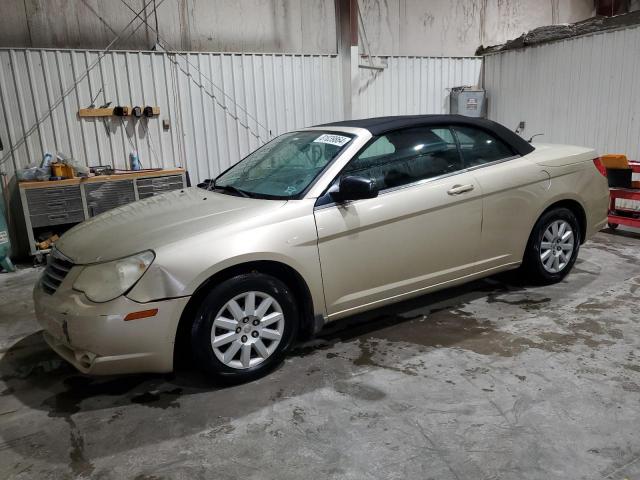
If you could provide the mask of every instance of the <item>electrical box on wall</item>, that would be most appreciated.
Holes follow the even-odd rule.
[[[477,87],[464,86],[460,87],[453,87],[450,92],[450,114],[458,114],[470,117],[486,117],[486,93],[484,89]]]

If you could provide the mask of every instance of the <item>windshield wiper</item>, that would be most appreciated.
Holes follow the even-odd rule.
[[[251,198],[251,195],[247,192],[243,190],[241,190],[231,185],[217,185],[213,182],[213,189],[217,189],[233,193],[246,198]]]

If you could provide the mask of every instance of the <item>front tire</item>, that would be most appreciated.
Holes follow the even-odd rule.
[[[573,212],[566,208],[555,208],[544,213],[536,223],[531,234],[523,260],[523,269],[531,281],[541,284],[551,284],[559,282],[569,273],[577,258],[581,241],[579,224]]]
[[[297,334],[299,322],[299,313],[294,299],[288,287],[278,279],[268,275],[254,272],[233,277],[214,287],[204,299],[196,315],[191,331],[191,345],[197,364],[211,376],[216,379],[234,383],[248,381],[265,375],[280,363],[291,346]]]

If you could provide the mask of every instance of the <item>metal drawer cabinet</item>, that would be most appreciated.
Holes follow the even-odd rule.
[[[139,199],[147,198],[152,196],[170,191],[184,188],[183,178],[182,175],[169,175],[167,176],[136,179],[136,183]]]
[[[38,250],[37,238],[41,235],[62,234],[73,225],[112,209],[142,199],[173,190],[185,188],[186,174],[183,169],[135,172],[82,179],[78,178],[51,182],[23,182],[18,185],[30,248],[30,253],[40,259],[49,249]]]
[[[110,181],[89,183],[84,186],[89,216],[92,217],[109,210],[135,201],[135,190],[133,180],[123,180],[119,181]]]
[[[51,226],[69,223],[77,223],[82,221],[85,219],[84,212],[81,208],[80,210],[52,213],[47,213],[34,215],[30,215],[30,220],[33,228]]]
[[[28,207],[30,212],[38,214],[47,213],[55,213],[78,210],[82,210],[83,208],[82,198],[79,196],[76,198],[54,198],[35,200],[28,200]]]
[[[80,185],[74,185],[70,186],[65,186],[47,187],[36,189],[31,189],[26,191],[26,196],[29,206],[36,206],[40,208],[47,208],[47,204],[63,201],[81,200],[81,194]]]
[[[59,186],[28,190],[26,192],[27,211],[28,211],[32,227],[43,227],[68,223],[84,221],[84,213],[81,190],[79,185],[73,185],[71,186]]]

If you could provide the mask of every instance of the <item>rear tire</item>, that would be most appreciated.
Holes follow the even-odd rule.
[[[540,284],[551,284],[559,282],[569,273],[577,258],[581,241],[579,224],[576,217],[571,210],[564,208],[555,208],[544,213],[537,221],[530,236],[523,260],[522,269],[530,281]]]
[[[266,374],[280,363],[296,338],[299,322],[299,314],[294,298],[287,286],[275,277],[254,272],[233,277],[214,287],[204,299],[196,314],[191,331],[191,345],[197,365],[216,380],[231,383],[238,383],[253,380]]]
[[[616,230],[618,228],[619,224],[615,223],[608,223],[608,227],[612,230]]]

